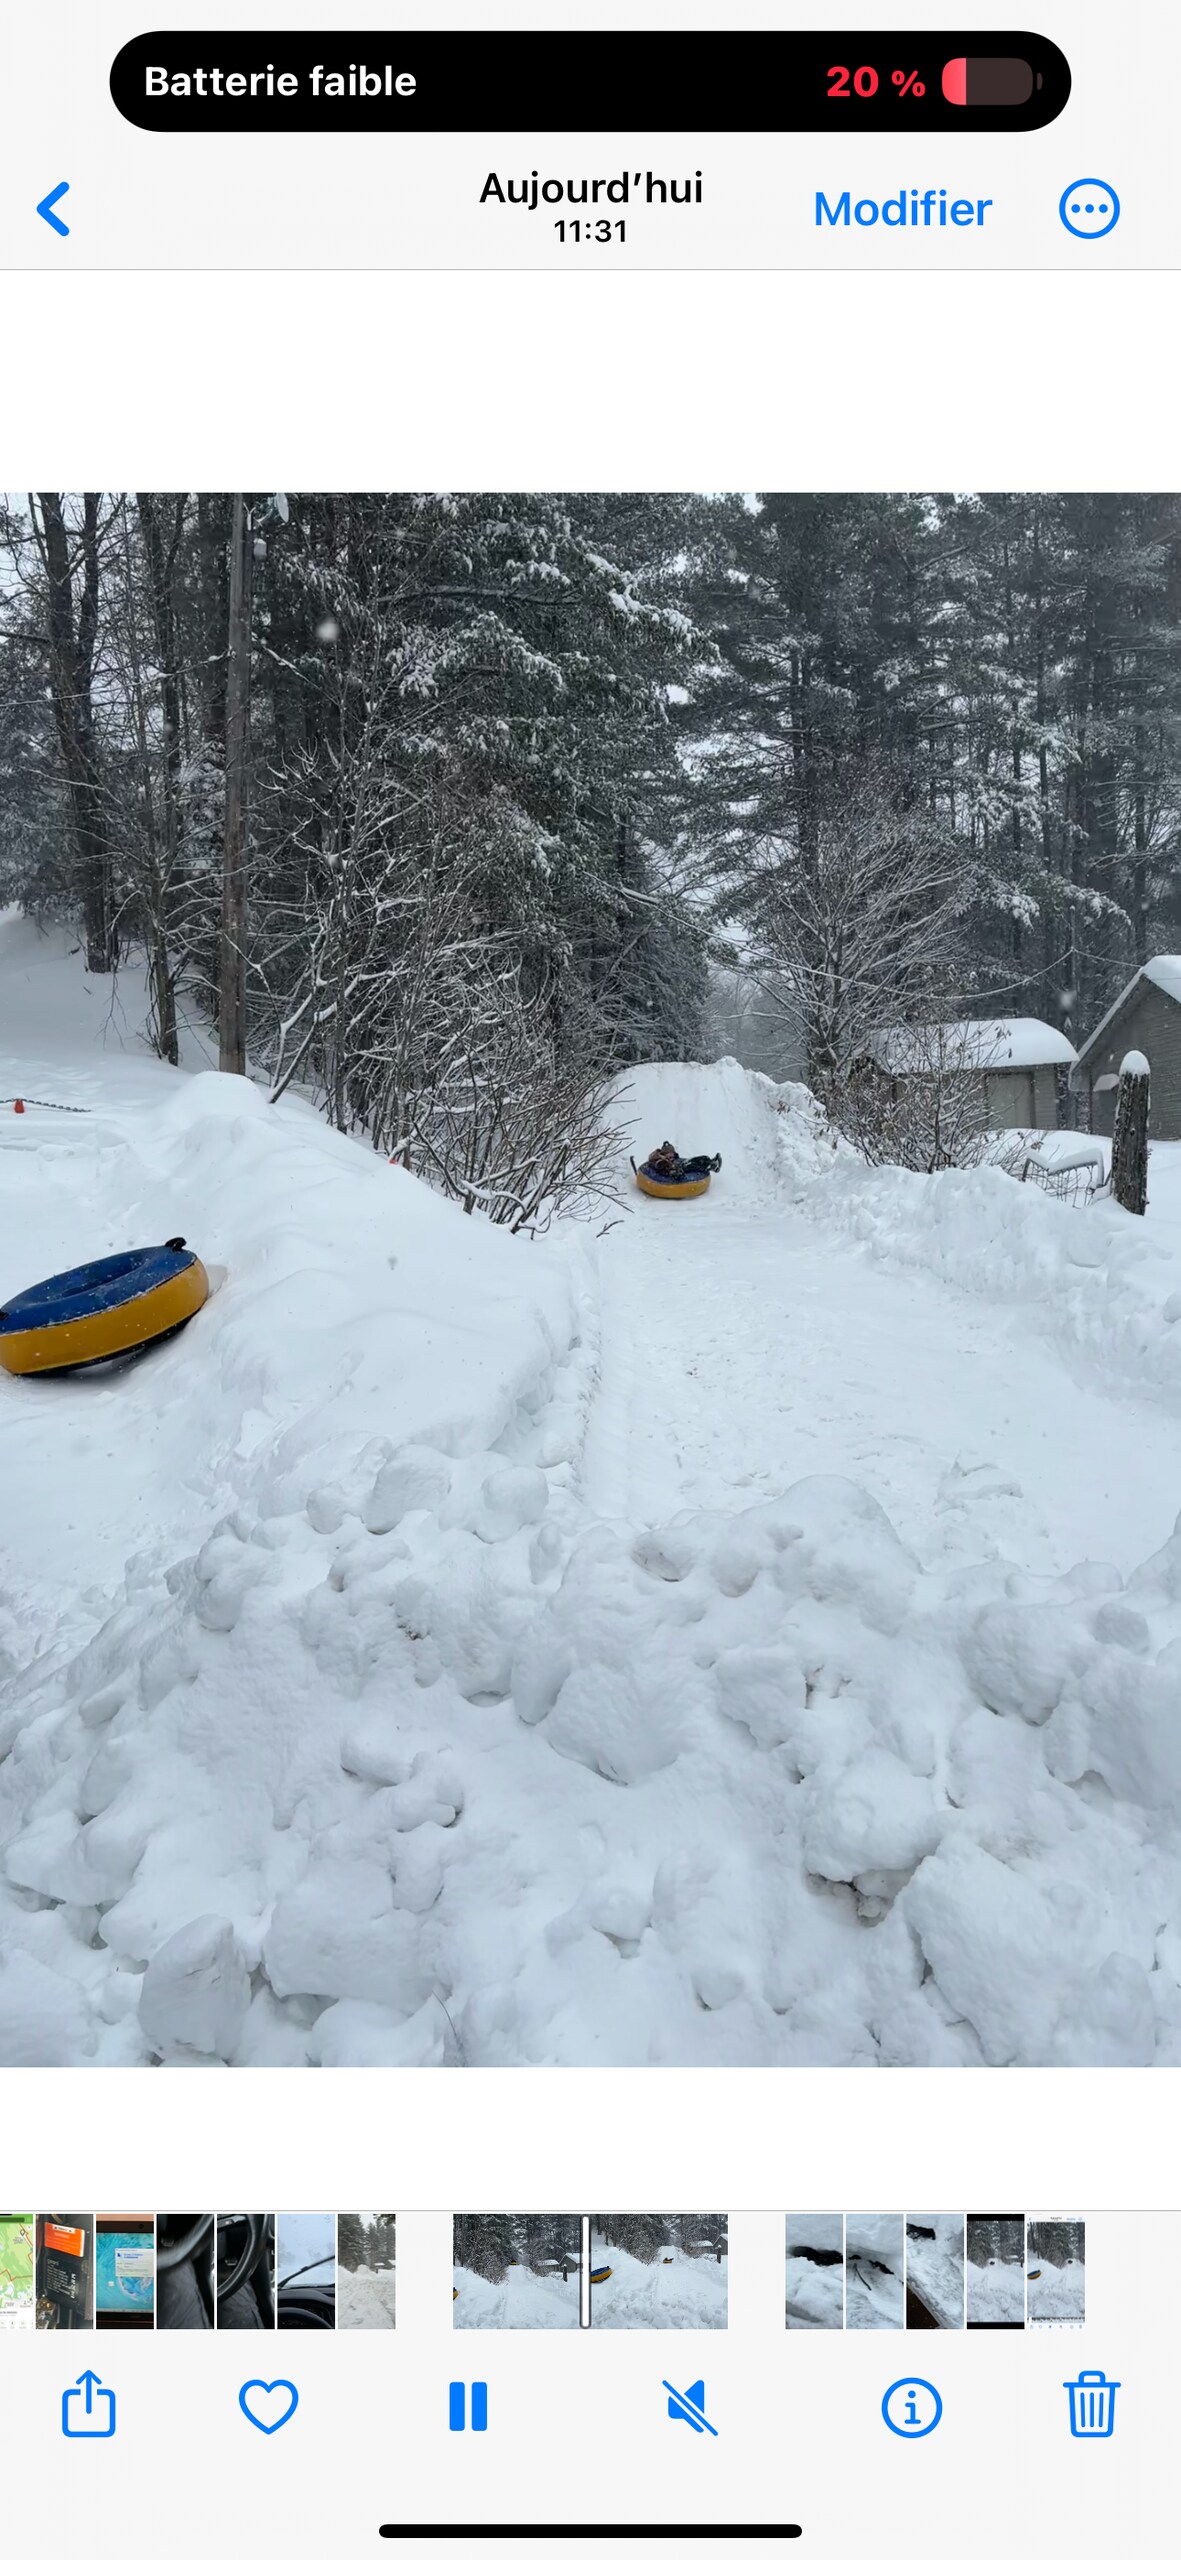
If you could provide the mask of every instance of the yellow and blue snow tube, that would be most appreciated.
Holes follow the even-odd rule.
[[[696,1198],[708,1192],[711,1178],[708,1174],[703,1177],[686,1181],[675,1181],[652,1176],[643,1168],[637,1168],[635,1176],[638,1188],[646,1195],[653,1198],[680,1199]]]
[[[203,1307],[209,1293],[208,1273],[180,1236],[162,1245],[108,1257],[54,1276],[13,1298],[0,1311],[0,1365],[16,1377],[67,1370],[119,1357],[176,1331]]]
[[[609,2265],[591,2270],[590,2279],[591,2284],[598,2284],[608,2280],[612,2271]]]

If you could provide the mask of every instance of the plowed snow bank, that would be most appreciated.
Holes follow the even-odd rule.
[[[2,1293],[90,1253],[183,1230],[227,1274],[208,1310],[140,1368],[57,1384],[4,1381],[4,1641],[11,1675],[0,1707],[0,2049],[9,2063],[1136,2063],[1181,2060],[1181,1535],[1126,1574],[1103,1562],[1036,1571],[968,1514],[954,1555],[901,1534],[866,1479],[887,1482],[894,1507],[900,1434],[840,1472],[823,1462],[840,1426],[840,1347],[820,1378],[801,1363],[792,1303],[800,1259],[840,1295],[840,1330],[874,1343],[882,1306],[881,1255],[910,1268],[929,1252],[951,1311],[994,1287],[1038,1308],[1038,1323],[1073,1289],[1071,1358],[1089,1359],[1124,1318],[1121,1358],[1132,1376],[1133,1321],[1152,1242],[1029,1197],[995,1173],[924,1184],[859,1173],[834,1154],[801,1091],[717,1068],[648,1070],[636,1079],[645,1142],[721,1149],[725,1172],[705,1202],[653,1204],[607,1236],[599,1283],[628,1275],[602,1340],[583,1248],[510,1240],[329,1131],[296,1103],[272,1111],[255,1090],[211,1075],[180,1076],[126,1050],[48,1048],[34,1090],[84,1091],[91,1122],[6,1122],[1,1147]],[[645,1330],[661,1318],[676,1233],[688,1258],[714,1238],[711,1287],[740,1307],[752,1414],[778,1397],[811,1415],[818,1464],[697,1499],[651,1499],[655,1479],[612,1478],[619,1501],[587,1498],[595,1417],[607,1408],[633,1448],[677,1445],[688,1413],[709,1417],[721,1382],[707,1366],[694,1402],[675,1363],[645,1355]],[[920,1452],[933,1296],[864,1368],[870,1396],[884,1360],[913,1395],[906,1431]],[[1136,1376],[1168,1395],[1175,1337],[1162,1301]],[[1111,1412],[1096,1367],[1091,1442],[1098,1465]],[[1008,1357],[1005,1332],[972,1337],[977,1358]]]

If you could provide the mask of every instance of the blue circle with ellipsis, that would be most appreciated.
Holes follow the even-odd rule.
[[[1059,203],[1060,219],[1069,232],[1080,239],[1097,239],[1106,236],[1120,219],[1120,198],[1108,182],[1093,178],[1083,178],[1072,183],[1064,190]]]
[[[917,2439],[930,2434],[939,2425],[943,2412],[942,2398],[934,2385],[924,2378],[909,2376],[900,2379],[888,2387],[881,2404],[881,2413],[888,2428],[899,2437]],[[909,2421],[904,2417],[901,2422],[891,2415],[891,2404],[900,2392],[926,2393],[934,2411],[919,2424],[916,2404],[914,2418]]]

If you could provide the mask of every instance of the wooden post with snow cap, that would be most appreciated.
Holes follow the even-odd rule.
[[[1147,1205],[1148,1127],[1150,1095],[1150,1067],[1147,1057],[1136,1049],[1125,1054],[1120,1067],[1112,1149],[1112,1192],[1117,1202],[1131,1213],[1143,1216]]]

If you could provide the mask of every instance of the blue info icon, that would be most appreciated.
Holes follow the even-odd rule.
[[[938,2425],[943,2413],[942,2399],[934,2385],[921,2377],[903,2377],[888,2387],[881,2404],[881,2413],[888,2428],[898,2436],[916,2439],[929,2435]]]

